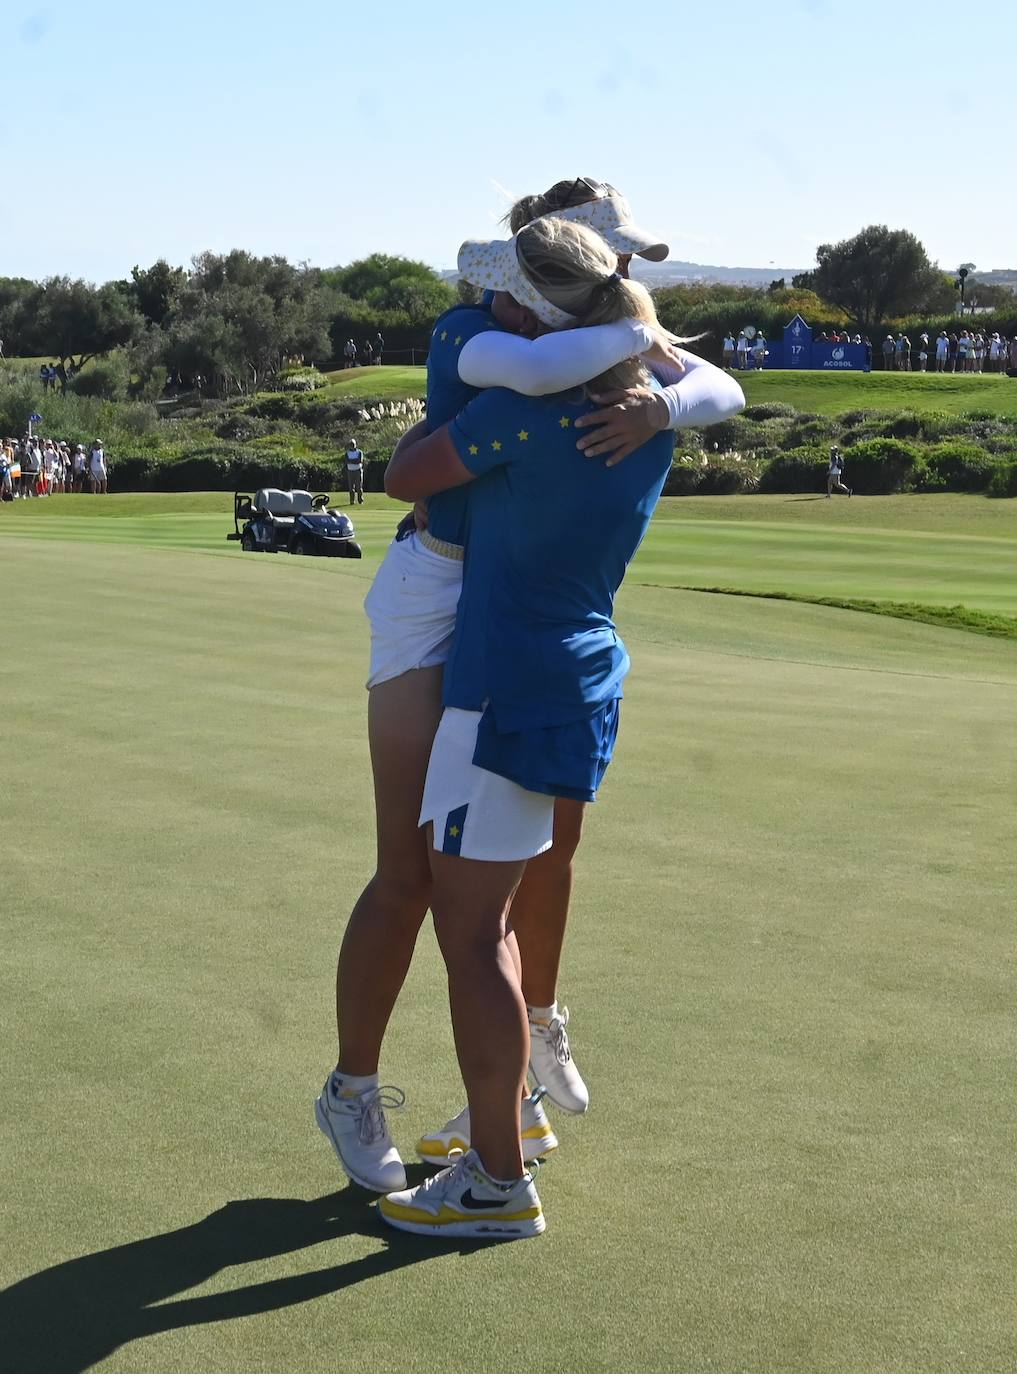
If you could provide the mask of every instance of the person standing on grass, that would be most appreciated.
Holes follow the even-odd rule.
[[[356,903],[343,940],[337,980],[338,1062],[316,1104],[316,1118],[348,1176],[381,1192],[405,1186],[405,1170],[385,1124],[378,1068],[386,1028],[431,899],[432,879],[419,817],[429,754],[441,712],[442,674],[453,640],[462,585],[470,503],[469,488],[441,493],[427,504],[427,528],[400,528],[379,569],[364,605],[371,623],[368,730],[374,779],[378,850],[376,871]],[[457,305],[436,321],[428,359],[427,419],[409,432],[416,437],[449,422],[485,388],[506,387],[531,397],[571,390],[641,354],[653,363],[664,391],[622,390],[601,397],[604,408],[577,420],[574,427],[599,426],[572,440],[578,450],[619,463],[662,429],[713,424],[744,408],[744,395],[734,379],[701,358],[674,347],[669,335],[634,318],[617,319],[608,311],[585,328],[562,328],[571,322],[521,279],[519,302],[505,293],[476,305]],[[572,862],[581,837],[584,803],[560,797],[555,807],[553,847],[528,866],[511,911],[523,964],[523,985],[529,1011],[532,1074],[562,1110],[583,1113],[590,1096],[569,1049],[568,1010],[557,1005],[557,981],[572,888]],[[579,176],[516,202],[508,222],[514,232],[545,216],[591,224],[602,232],[616,254],[618,275],[625,278],[633,252],[660,260],[668,247],[634,224],[627,202],[608,184]],[[468,1117],[462,1114],[416,1145],[423,1159],[444,1163],[452,1149],[469,1145]],[[537,1096],[524,1103],[525,1159],[532,1160],[556,1144]],[[381,987],[373,983],[382,967],[387,968]]]
[[[542,1207],[522,1157],[520,1115],[529,1051],[528,1021],[516,937],[506,915],[528,860],[552,846],[556,796],[592,802],[609,762],[617,729],[619,694],[629,661],[610,620],[615,592],[643,535],[670,469],[674,436],[659,431],[620,465],[591,464],[575,445],[575,421],[594,404],[583,390],[531,399],[497,387],[477,398],[450,425],[400,447],[385,474],[389,493],[413,501],[478,480],[470,501],[470,541],[454,641],[445,674],[443,713],[431,753],[419,822],[427,827],[435,929],[447,970],[456,1046],[469,1101],[469,1150],[434,1179],[382,1198],[378,1212],[390,1226],[432,1236],[528,1236],[544,1230]],[[521,230],[517,240],[465,244],[459,259],[462,275],[516,301],[537,284],[548,306],[577,322],[628,317],[654,321],[646,289],[621,277],[613,250],[586,226],[545,218]],[[650,382],[634,361],[600,382],[600,387]]]
[[[831,498],[834,491],[846,494],[850,497],[852,493],[851,489],[842,483],[844,461],[838,446],[832,446],[830,452],[827,485],[827,499]]]
[[[941,331],[937,337],[935,348],[935,369],[937,373],[945,372],[949,348],[949,340],[945,331]]]
[[[357,350],[355,342],[351,338],[346,341],[343,349],[344,365],[345,369],[353,368],[356,364]]]
[[[384,340],[380,332],[377,332],[372,344],[372,364],[377,367],[382,365],[384,346]]]
[[[888,334],[885,338],[882,346],[883,364],[884,370],[890,370],[894,367],[895,349],[895,345],[892,335]]]
[[[735,339],[729,330],[723,339],[722,352],[722,356],[723,366],[729,370],[733,367],[735,355]]]
[[[350,505],[363,504],[363,476],[364,460],[362,452],[358,447],[355,438],[348,441],[345,457],[350,498]]]
[[[736,344],[736,365],[739,370],[747,370],[748,364],[749,347],[750,347],[748,338],[743,331],[738,336]]]
[[[85,451],[83,444],[77,444],[71,456],[71,491],[77,493],[82,492],[84,484],[87,463]]]
[[[107,494],[107,470],[102,441],[97,439],[93,441],[89,455],[88,463],[89,477],[93,494]]]

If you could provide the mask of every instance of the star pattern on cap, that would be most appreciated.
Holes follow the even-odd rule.
[[[457,346],[462,343],[462,335],[457,335],[453,341],[454,345]]]
[[[476,456],[479,451],[478,447],[475,443],[468,446],[468,451],[471,456]]]
[[[493,440],[491,446],[493,451],[497,452],[501,450],[502,446],[501,442],[497,440]]]
[[[524,442],[528,441],[529,436],[528,431],[524,430],[519,430],[517,437],[519,441]]]
[[[563,430],[571,426],[571,418],[567,416],[561,416],[559,419],[559,425]]]
[[[440,336],[441,341],[443,342],[447,340],[448,334],[447,330],[443,330]]]

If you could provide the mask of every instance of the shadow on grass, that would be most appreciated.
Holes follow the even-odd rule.
[[[232,1201],[195,1224],[79,1257],[31,1275],[0,1292],[0,1365],[18,1374],[72,1374],[89,1369],[126,1344],[175,1329],[257,1315],[307,1302],[415,1263],[454,1252],[469,1253],[486,1247],[481,1242],[435,1243],[387,1228],[367,1204],[372,1196],[354,1187],[316,1199],[255,1198]],[[363,1235],[384,1242],[384,1247],[364,1257],[286,1277],[248,1285],[213,1295],[164,1301],[201,1284],[224,1269],[289,1253],[352,1235]]]

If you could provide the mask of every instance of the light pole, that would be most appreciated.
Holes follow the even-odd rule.
[[[955,284],[960,292],[961,315],[963,316],[965,303],[965,288],[966,280],[970,274],[975,268],[975,264],[971,263],[964,263],[957,269],[957,280]]]

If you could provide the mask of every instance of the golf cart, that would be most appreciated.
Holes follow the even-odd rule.
[[[354,537],[355,531],[349,515],[328,509],[328,494],[297,490],[289,491],[267,488],[258,491],[254,497],[237,492],[234,501],[235,531],[227,535],[228,541],[238,541],[245,552],[289,552],[293,554],[361,558],[362,550]]]

